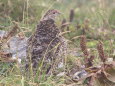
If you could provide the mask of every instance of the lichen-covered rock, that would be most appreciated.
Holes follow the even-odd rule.
[[[9,53],[7,52],[12,53],[12,55],[21,59],[25,59],[26,55],[27,43],[28,38],[26,37],[23,38],[23,39],[18,36],[14,36],[10,38],[6,44],[7,45],[8,45],[7,49],[5,48],[3,48],[3,51]],[[0,30],[0,35],[1,41],[2,39],[7,33],[6,31],[2,30]]]
[[[22,59],[26,59],[26,53],[27,45],[27,41],[28,37],[27,39],[26,37],[22,39],[19,37],[14,36],[14,37],[11,38],[8,43],[9,47],[9,50],[11,54],[12,52],[12,56],[15,57]]]

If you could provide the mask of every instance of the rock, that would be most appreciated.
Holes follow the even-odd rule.
[[[58,68],[63,68],[64,67],[64,63],[62,62],[61,61],[58,65]]]
[[[107,62],[113,62],[113,58],[107,58]]]
[[[60,72],[60,73],[56,75],[59,77],[61,77],[65,75],[65,72]]]
[[[15,57],[19,58],[20,59],[25,59],[26,57],[27,41],[28,37],[27,39],[26,37],[22,39],[19,37],[14,36],[14,37],[11,38],[8,43],[9,47],[9,50],[11,54],[12,52],[12,56]]]
[[[88,73],[84,70],[82,70],[77,72],[73,75],[73,79],[77,79],[78,80],[83,77],[85,77],[87,74]]]
[[[22,36],[24,35],[20,33],[16,36],[14,36],[9,39],[6,43],[2,44],[3,48],[2,50],[1,48],[1,52],[7,53],[11,53],[12,54],[11,57],[8,57],[12,60],[15,60],[19,62],[20,64],[22,59],[23,60],[24,59],[25,60],[26,59],[26,55],[27,43],[28,38],[24,36]],[[1,39],[8,33],[6,31],[0,30],[0,39]]]

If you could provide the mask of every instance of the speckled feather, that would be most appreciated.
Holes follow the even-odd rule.
[[[64,47],[62,47],[66,45],[64,45],[65,41],[64,41],[62,36],[59,36],[60,31],[59,30],[57,26],[55,24],[54,20],[50,19],[46,20],[40,21],[39,25],[37,25],[37,27],[36,32],[32,35],[28,41],[28,45],[27,54],[28,52],[27,58],[29,61],[30,63],[30,59],[34,68],[38,68],[38,67],[40,63],[40,62],[44,60],[44,66],[49,65],[47,64],[51,65],[49,66],[50,68],[52,64],[54,64],[56,58],[60,59],[61,58],[62,60],[61,54],[63,50],[64,52]]]

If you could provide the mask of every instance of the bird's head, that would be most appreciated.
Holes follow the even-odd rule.
[[[55,20],[56,17],[61,14],[59,11],[53,9],[48,11],[47,11],[45,15],[44,15],[42,19],[45,20],[51,19]]]

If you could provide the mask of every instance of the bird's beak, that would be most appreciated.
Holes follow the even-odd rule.
[[[57,13],[61,14],[63,13],[59,12]]]

